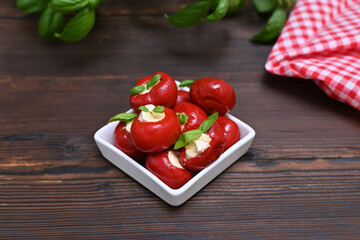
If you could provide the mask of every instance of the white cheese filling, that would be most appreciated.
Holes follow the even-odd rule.
[[[161,121],[164,117],[165,119],[165,113],[151,113],[155,107],[153,104],[149,104],[144,106],[151,112],[147,112],[141,111],[141,113],[139,115],[139,121],[142,122],[156,122]]]
[[[150,91],[152,87],[150,89],[146,89],[143,91],[138,94],[141,95],[148,93],[149,91],[150,93]],[[145,86],[146,88],[146,85]]]
[[[195,157],[200,154],[204,152],[210,145],[211,139],[208,135],[203,133],[200,137],[196,139],[191,141],[185,146],[186,150],[185,152],[186,154],[186,158],[191,158]]]
[[[177,152],[173,151],[169,151],[168,154],[168,158],[171,164],[178,168],[184,169],[183,168],[180,163],[179,156],[179,154]]]
[[[149,92],[151,92],[149,91],[161,81],[159,81],[153,86],[149,88],[151,89],[146,89],[146,85],[147,84],[141,85],[145,87],[145,90],[139,93],[141,95],[145,94]]]
[[[127,122],[125,126],[125,129],[129,132],[130,132],[133,121],[129,122]]]

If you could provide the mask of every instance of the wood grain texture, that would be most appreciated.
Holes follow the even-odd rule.
[[[265,22],[259,20],[250,3],[237,15],[217,23],[199,25],[185,29],[176,29],[166,22],[162,13],[173,13],[188,1],[113,1],[100,4],[94,29],[86,39],[75,44],[49,43],[39,38],[36,31],[38,19],[36,15],[23,16],[15,7],[15,1],[3,0],[0,13],[0,239],[360,239],[360,112],[329,98],[311,81],[275,76],[265,72],[264,65],[272,45],[259,45],[249,42],[250,36],[260,30]],[[178,80],[208,77],[222,78],[231,84],[236,92],[237,104],[231,113],[251,125],[257,133],[253,145],[245,155],[183,205],[179,207],[171,207],[101,157],[92,136],[111,116],[128,109],[129,90],[136,80],[157,71],[165,71]]]

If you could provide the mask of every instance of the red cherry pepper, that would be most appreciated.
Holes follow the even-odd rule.
[[[204,78],[195,81],[192,85],[190,89],[190,94],[191,102],[201,107],[207,114],[211,114],[215,112],[219,112],[219,115],[223,115],[230,111],[234,107],[236,100],[234,91],[232,87],[222,79],[208,78]]]
[[[168,156],[170,150],[167,150],[160,153],[150,154],[147,156],[146,163],[146,168],[156,176],[167,185],[171,188],[176,189],[181,187],[192,178],[192,173],[187,170],[183,168],[180,168],[172,164]],[[181,167],[180,162],[179,165]]]
[[[225,138],[224,140],[224,132],[220,124],[216,122],[212,126],[207,132],[207,133],[211,139],[209,147],[205,149],[205,151],[198,155],[192,158],[187,158],[186,153],[186,149],[185,147],[181,149],[180,158],[180,162],[182,166],[186,169],[195,171],[199,171],[205,168],[213,162],[218,159],[223,151]]]
[[[177,105],[183,102],[190,102],[190,93],[188,91],[182,90],[178,90],[176,104],[174,105]]]
[[[126,123],[122,122],[119,122],[119,123],[115,129],[114,134],[114,145],[119,149],[130,157],[137,161],[144,160],[147,154],[143,152],[138,149],[134,144],[131,138],[130,133],[126,128]]]
[[[144,152],[150,153],[154,153],[162,151],[168,148],[174,144],[177,140],[181,132],[181,126],[178,118],[175,112],[171,109],[165,107],[164,110],[165,117],[161,120],[156,122],[143,122],[139,120],[139,116],[135,118],[132,124],[131,129],[131,136],[134,143],[137,148]]]
[[[188,116],[188,120],[187,121],[184,125],[182,131],[182,133],[190,130],[197,129],[201,124],[207,117],[206,113],[199,107],[191,103],[187,102],[183,102],[183,103],[178,104],[172,109],[176,112],[181,114],[183,113],[187,115]]]
[[[225,141],[224,152],[238,141],[240,140],[240,130],[238,126],[235,122],[228,118],[224,116],[220,116],[217,120],[219,124],[220,124],[224,131]]]
[[[141,79],[137,82],[135,86],[145,86],[148,81],[150,81],[153,76],[159,74],[161,75],[160,81],[150,89],[148,93],[141,94],[141,93],[134,94],[130,96],[130,105],[135,112],[139,113],[138,107],[143,106],[148,104],[159,105],[171,108],[175,105],[177,97],[177,86],[173,78],[169,75],[165,73],[159,72],[155,72],[152,76],[148,76]]]

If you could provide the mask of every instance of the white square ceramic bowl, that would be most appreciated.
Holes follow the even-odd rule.
[[[176,190],[169,187],[144,167],[131,158],[113,145],[113,134],[118,122],[113,122],[106,125],[97,131],[94,136],[96,142],[103,156],[116,166],[155,194],[169,204],[177,207],[186,201],[206,185],[248,151],[249,148],[255,136],[255,131],[249,126],[243,122],[228,113],[226,116],[235,122],[239,126],[241,133],[241,139],[226,151],[214,162],[196,175],[182,187]]]

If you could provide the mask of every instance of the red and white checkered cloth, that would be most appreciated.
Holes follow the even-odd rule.
[[[329,96],[333,98],[346,103],[359,110],[360,110],[360,0],[297,0],[295,5],[283,30],[272,50],[269,56],[265,67],[269,72],[280,75],[310,79],[313,79],[318,86]]]

